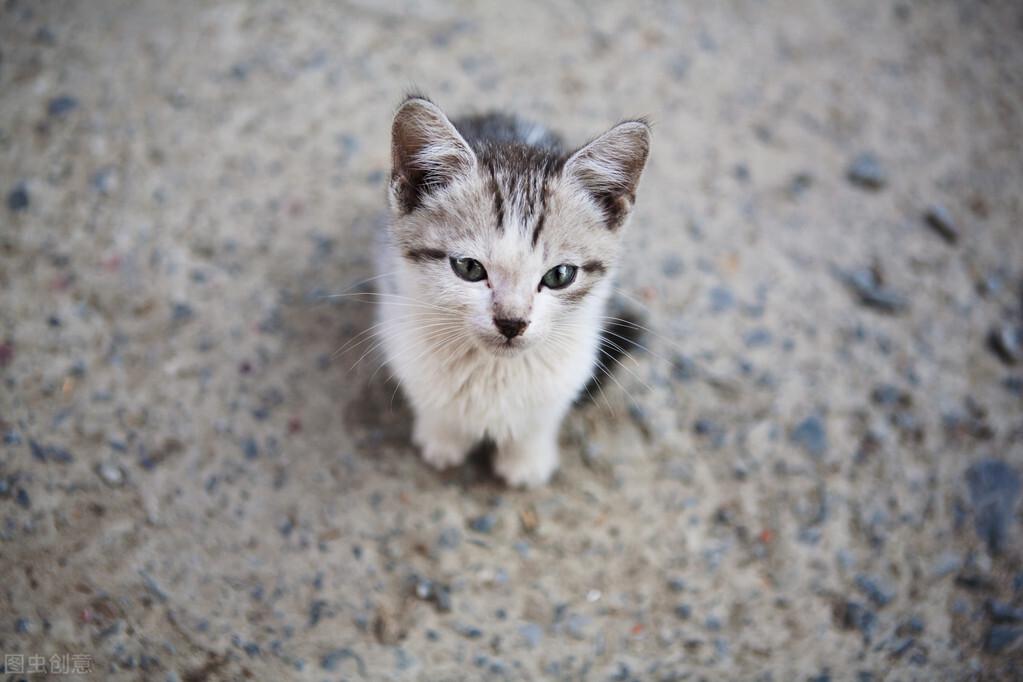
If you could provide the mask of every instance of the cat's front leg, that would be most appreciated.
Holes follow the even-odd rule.
[[[424,460],[436,469],[443,469],[461,464],[477,440],[474,436],[466,432],[456,424],[440,415],[424,412],[416,415],[413,439],[420,450]]]
[[[558,433],[560,419],[552,422],[546,421],[516,438],[511,438],[497,444],[495,471],[511,486],[533,488],[546,484],[559,465]]]

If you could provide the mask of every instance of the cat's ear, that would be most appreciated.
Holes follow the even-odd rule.
[[[420,206],[426,196],[446,186],[455,179],[469,173],[476,165],[476,158],[468,144],[442,111],[434,104],[425,98],[413,96],[405,100],[396,113],[392,126],[392,163],[391,194],[396,207],[405,214]]]
[[[639,180],[648,156],[650,143],[650,127],[644,120],[622,122],[573,153],[564,166],[564,174],[575,179],[591,196],[604,212],[607,226],[613,230],[620,226],[629,213],[634,202]]]

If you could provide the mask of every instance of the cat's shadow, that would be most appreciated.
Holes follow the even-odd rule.
[[[380,349],[370,350],[378,340],[373,334],[375,319],[372,295],[329,299],[328,315],[336,319],[329,342],[335,350],[331,355],[330,369],[324,373],[325,380],[343,382],[344,388],[337,397],[342,404],[340,413],[343,429],[358,455],[377,464],[385,473],[409,465],[425,467],[439,477],[441,481],[465,486],[500,485],[500,481],[492,472],[492,459],[496,448],[486,439],[474,445],[461,465],[437,472],[422,461],[412,438],[414,414],[397,381],[390,373]],[[356,292],[373,292],[372,286],[356,287]]]
[[[378,458],[384,453],[399,453],[403,457],[414,457],[420,466],[430,468],[419,457],[418,447],[412,441],[413,412],[396,381],[389,377],[382,377],[378,374],[375,378],[365,380],[357,394],[345,406],[343,417],[347,431],[354,437],[356,448],[361,456]],[[468,486],[502,484],[493,472],[492,461],[496,448],[492,441],[485,439],[479,442],[467,453],[466,460],[460,465],[435,473],[445,482]]]

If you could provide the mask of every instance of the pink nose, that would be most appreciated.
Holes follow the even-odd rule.
[[[504,319],[494,318],[494,324],[502,335],[509,339],[511,339],[521,334],[528,325],[528,321],[520,319]]]

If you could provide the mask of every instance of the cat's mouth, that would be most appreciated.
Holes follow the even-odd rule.
[[[485,347],[497,356],[513,356],[522,352],[529,344],[520,337],[508,339],[501,337],[497,338],[493,337],[483,337]]]

